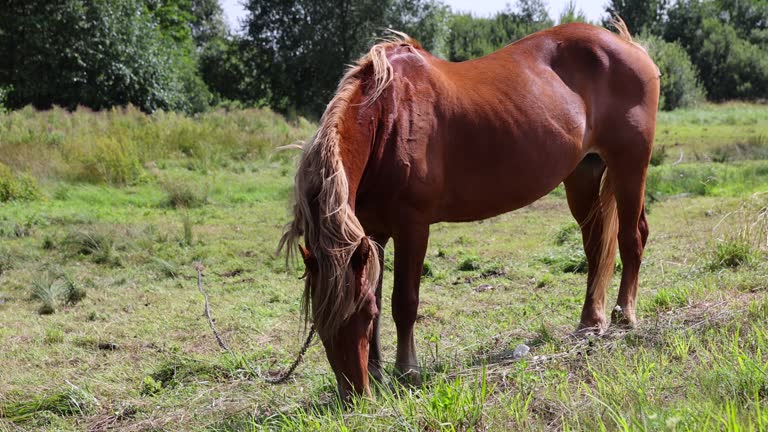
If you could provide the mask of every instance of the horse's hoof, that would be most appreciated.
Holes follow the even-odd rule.
[[[399,382],[405,385],[415,387],[421,387],[422,381],[421,374],[418,367],[411,367],[403,368],[395,367],[395,374]]]
[[[378,383],[383,383],[383,376],[379,362],[374,363],[369,361],[368,366],[368,370],[370,379]]]
[[[634,312],[624,309],[617,305],[613,310],[611,316],[611,324],[615,326],[631,329],[635,327],[637,321]]]
[[[582,320],[579,324],[577,328],[573,333],[574,336],[586,336],[593,335],[600,336],[604,334],[608,326],[606,321],[603,317],[602,319]]]

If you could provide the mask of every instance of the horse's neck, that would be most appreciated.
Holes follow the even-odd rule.
[[[351,107],[345,115],[350,116],[345,123],[354,126],[340,131],[339,152],[347,179],[349,191],[349,204],[352,209],[355,209],[356,196],[365,172],[372,151],[371,144],[372,146],[371,128],[366,128],[357,127],[357,123],[353,117],[358,115],[358,107]]]

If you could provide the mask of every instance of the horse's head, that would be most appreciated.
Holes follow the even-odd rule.
[[[307,287],[312,312],[316,328],[325,348],[327,357],[336,376],[340,395],[345,400],[353,393],[364,395],[370,395],[368,375],[368,365],[369,343],[372,336],[374,320],[379,314],[374,290],[378,279],[379,265],[377,254],[371,241],[366,236],[360,240],[349,260],[349,264],[342,275],[338,275],[337,282],[346,285],[336,293],[348,298],[329,298],[329,292],[324,288],[328,285],[322,283],[324,278],[333,277],[324,273],[323,257],[314,256],[311,251],[300,246],[300,250],[306,267]],[[335,302],[347,303],[345,307],[331,306]]]

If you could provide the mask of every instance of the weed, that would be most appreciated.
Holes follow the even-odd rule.
[[[14,259],[10,251],[6,248],[0,246],[0,276],[12,269],[14,265]]]
[[[480,258],[475,255],[468,255],[463,258],[460,262],[457,268],[460,271],[476,271],[481,269],[481,265]]]
[[[660,145],[653,148],[652,155],[650,161],[650,166],[658,166],[663,164],[667,158],[668,154],[668,146]]]
[[[650,303],[650,307],[657,311],[665,311],[677,307],[681,307],[687,305],[689,296],[688,291],[684,288],[676,287],[674,288],[662,288],[655,294]]]
[[[424,416],[425,428],[429,430],[472,430],[478,425],[482,417],[484,406],[492,389],[488,385],[485,368],[483,368],[479,386],[468,388],[461,378],[457,377],[453,380],[440,379],[432,383],[431,394],[422,401]]]
[[[52,250],[56,247],[54,239],[48,234],[46,234],[43,239],[42,245],[41,245],[44,250]]]
[[[158,257],[153,257],[152,261],[155,265],[156,268],[160,273],[169,278],[176,278],[178,275],[178,270],[176,265],[168,261],[162,259]]]
[[[563,273],[586,273],[588,268],[588,264],[586,256],[583,250],[580,246],[576,247],[570,247],[555,251],[552,251],[547,255],[541,257],[541,261],[546,264]]]
[[[193,223],[191,219],[188,211],[185,211],[182,216],[182,221],[183,235],[181,245],[187,247],[192,246],[193,242]]]
[[[554,240],[555,245],[561,246],[566,245],[581,245],[581,230],[578,224],[574,222],[565,225],[557,231],[555,235]]]
[[[51,328],[47,329],[46,328],[45,341],[48,344],[56,344],[64,342],[64,333],[61,329],[57,328]]]
[[[724,269],[734,269],[742,266],[754,264],[759,258],[759,252],[743,234],[736,234],[728,237],[724,239],[715,241],[710,255],[708,268],[713,271]]]
[[[435,273],[434,266],[430,261],[425,260],[423,264],[421,276],[424,277],[429,278],[434,277]]]
[[[142,394],[149,395],[157,393],[160,389],[176,387],[185,380],[192,377],[212,379],[218,379],[228,376],[227,370],[220,366],[191,359],[177,358],[165,362],[153,373],[143,379]]]

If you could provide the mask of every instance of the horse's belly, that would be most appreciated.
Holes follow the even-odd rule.
[[[580,148],[573,146],[564,146],[552,154],[548,152],[533,155],[515,154],[509,155],[501,154],[498,158],[482,161],[469,159],[462,169],[454,168],[453,173],[446,172],[443,192],[433,217],[434,221],[470,221],[488,218],[526,206],[547,194],[559,184],[571,173],[583,156]]]

